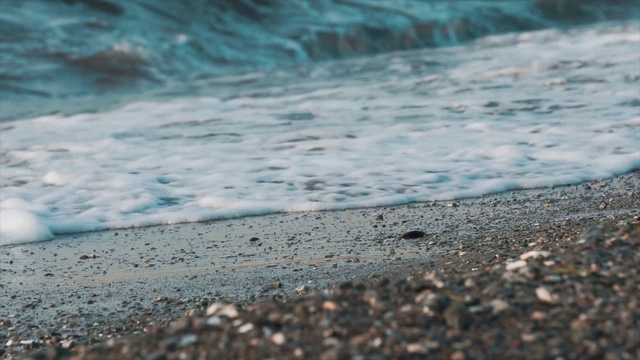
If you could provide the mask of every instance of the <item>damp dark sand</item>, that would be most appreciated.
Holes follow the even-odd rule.
[[[51,242],[0,248],[0,354],[6,358],[28,354],[49,357],[72,355],[115,358],[192,358],[204,353],[216,358],[393,358],[398,357],[479,358],[496,356],[554,358],[604,357],[624,359],[640,356],[638,267],[638,218],[640,214],[640,175],[638,171],[616,178],[577,185],[509,192],[466,200],[412,204],[404,206],[326,212],[286,214],[203,223],[120,230],[60,236]],[[541,252],[538,259],[519,259],[531,250]],[[612,314],[592,309],[609,304]],[[628,330],[623,337],[610,327]],[[607,222],[589,233],[584,229]],[[129,345],[111,339],[124,337]],[[236,304],[227,308],[211,304]]]

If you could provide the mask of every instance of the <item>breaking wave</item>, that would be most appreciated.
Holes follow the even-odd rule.
[[[22,117],[39,112],[60,111],[87,103],[87,97],[94,97],[104,104],[113,93],[135,96],[155,88],[223,74],[294,65],[306,62],[345,58],[401,50],[455,45],[490,34],[525,31],[551,27],[566,27],[606,20],[627,19],[639,16],[640,1],[627,0],[608,1],[598,0],[446,1],[424,0],[215,0],[169,1],[135,0],[124,2],[104,0],[25,1],[8,0],[0,2],[0,102],[4,110],[0,120]],[[35,111],[29,102],[47,99],[47,104]]]

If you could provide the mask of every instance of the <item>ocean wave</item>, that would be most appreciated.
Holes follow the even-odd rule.
[[[201,79],[206,91],[200,96],[180,96],[166,89],[166,96],[148,101],[138,101],[106,111],[80,113],[70,116],[50,115],[1,123],[0,159],[0,245],[42,240],[64,233],[197,221],[293,211],[326,210],[393,205],[421,201],[453,199],[517,189],[578,183],[621,174],[640,167],[638,99],[638,56],[633,51],[640,43],[640,23],[603,23],[564,31],[555,29],[491,36],[464,46],[392,53],[299,67]],[[208,91],[218,93],[232,88],[227,96],[203,95]]]
[[[2,119],[15,118],[25,106],[23,102],[43,95],[59,99],[86,94],[135,93],[156,87],[158,83],[180,83],[214,74],[235,73],[258,69],[288,66],[304,62],[336,59],[427,47],[451,46],[492,34],[585,24],[605,20],[638,18],[640,1],[634,0],[605,1],[601,0],[445,1],[423,0],[224,0],[165,1],[137,0],[122,2],[103,0],[28,1],[8,0],[0,3],[0,80],[0,93],[5,110]]]

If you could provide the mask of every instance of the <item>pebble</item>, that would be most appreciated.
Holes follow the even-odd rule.
[[[427,347],[419,343],[411,343],[406,345],[406,351],[412,354],[427,354],[428,350]]]
[[[66,340],[62,340],[59,344],[62,348],[67,349],[72,349],[75,347],[76,343],[74,339],[68,339]]]
[[[551,255],[552,254],[548,251],[542,251],[532,250],[521,255],[520,258],[522,260],[534,259],[541,258],[545,258]]]
[[[221,316],[225,316],[231,319],[235,319],[239,317],[240,313],[238,307],[235,305],[228,305],[223,308],[217,315]]]
[[[464,303],[458,302],[453,302],[444,312],[444,318],[447,324],[451,327],[458,329],[463,329],[467,327],[471,322],[472,318],[470,313],[465,307]]]
[[[497,314],[509,309],[509,305],[506,301],[499,299],[495,299],[490,302],[492,309],[493,314]]]
[[[550,291],[545,287],[538,287],[535,291],[537,298],[542,301],[548,303],[552,304],[556,302],[555,298],[554,297]]]
[[[180,338],[180,339],[177,345],[179,346],[177,347],[185,347],[194,344],[197,340],[197,336],[194,334],[189,334]]]
[[[172,323],[171,330],[172,333],[178,333],[186,331],[191,327],[191,318],[185,317],[187,318],[181,318]]]
[[[224,305],[217,303],[213,303],[207,308],[206,313],[208,316],[216,314],[219,311],[224,307]]]
[[[323,310],[330,311],[340,311],[341,309],[341,307],[336,303],[332,301],[324,301],[322,306]]]
[[[238,328],[237,332],[240,333],[246,333],[254,329],[254,325],[251,323],[246,323]]]
[[[281,332],[280,332],[273,334],[270,338],[271,342],[272,342],[276,345],[280,346],[284,344],[286,342],[286,338],[284,334]]]
[[[539,311],[535,311],[531,313],[530,318],[530,319],[535,320],[539,320],[537,321],[543,320],[547,318],[547,315],[543,312]]]
[[[472,288],[476,287],[476,282],[471,278],[466,278],[464,282],[464,286],[467,288]]]
[[[144,360],[163,360],[167,359],[167,353],[164,351],[156,351],[144,357]]]
[[[506,270],[508,271],[512,271],[523,267],[527,265],[527,262],[523,260],[518,260],[507,264],[506,266]]]
[[[422,238],[426,236],[425,232],[418,230],[412,230],[414,231],[409,231],[402,234],[402,239],[415,239]]]
[[[222,325],[222,321],[220,317],[218,316],[212,316],[208,318],[206,322],[207,325],[213,327],[218,327]]]

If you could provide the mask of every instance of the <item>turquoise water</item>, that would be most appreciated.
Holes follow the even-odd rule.
[[[629,0],[608,1],[594,0],[487,0],[483,1],[385,0],[173,0],[159,2],[154,0],[115,1],[111,0],[2,0],[0,7],[0,120],[18,119],[55,112],[70,113],[99,110],[137,100],[165,98],[177,95],[208,95],[220,97],[234,91],[234,83],[222,88],[200,88],[198,80],[217,77],[223,74],[297,66],[305,63],[366,56],[400,50],[454,46],[492,34],[521,32],[547,28],[567,28],[608,20],[634,19],[640,15],[640,2]]]

